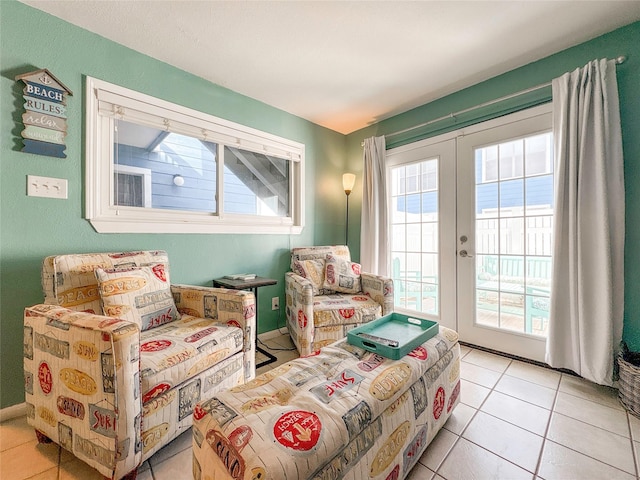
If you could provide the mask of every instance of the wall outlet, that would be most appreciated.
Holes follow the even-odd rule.
[[[64,199],[68,199],[68,183],[67,179],[63,179],[57,178],[28,175],[27,178],[27,195],[31,196],[53,198]]]
[[[272,300],[272,310],[279,310],[279,297],[273,297]]]

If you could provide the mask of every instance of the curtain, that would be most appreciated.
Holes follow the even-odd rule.
[[[386,169],[385,165],[386,153],[385,140],[384,136],[368,138],[364,140],[363,163],[364,163],[362,211],[361,216],[361,243],[360,261],[363,271],[381,275],[387,276],[389,267],[389,244],[386,178]]]
[[[615,61],[603,59],[591,62],[583,67],[553,80],[553,128],[556,169],[555,228],[553,251],[554,262],[546,361],[550,366],[570,369],[585,378],[599,384],[612,385],[615,356],[622,338],[624,289],[624,189],[622,145]]]

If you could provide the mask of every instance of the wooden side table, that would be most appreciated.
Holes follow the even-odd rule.
[[[258,290],[260,287],[278,284],[277,280],[263,277],[256,276],[254,279],[248,280],[240,280],[224,278],[213,279],[213,286],[238,290],[250,290],[254,293],[256,304],[256,350],[263,354],[269,359],[256,365],[256,369],[274,362],[277,361],[277,357],[258,346],[258,334],[257,330],[258,322]]]

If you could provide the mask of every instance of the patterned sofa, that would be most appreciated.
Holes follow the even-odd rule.
[[[389,278],[361,272],[359,264],[351,262],[350,253],[348,246],[317,246],[292,249],[291,262],[291,272],[285,273],[286,312],[287,326],[292,339],[301,356],[307,356],[325,346],[345,337],[348,331],[356,326],[392,312],[394,307],[393,280]]]
[[[255,377],[255,298],[251,292],[170,284],[168,256],[164,251],[109,253],[52,256],[44,259],[42,274],[45,303],[24,309],[24,372],[28,422],[35,428],[40,441],[54,441],[110,479],[134,478],[138,465],[192,425],[192,410],[198,402],[212,398],[218,391],[241,384]]]
[[[440,333],[398,360],[391,360],[350,345],[345,339],[323,348],[318,355],[295,359],[259,376],[252,381],[219,394],[195,406],[193,430],[193,479],[198,480],[327,480],[398,479],[405,478],[451,414],[460,399],[460,350],[455,331],[440,327]]]

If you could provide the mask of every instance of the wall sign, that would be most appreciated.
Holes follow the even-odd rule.
[[[73,95],[71,91],[45,68],[35,71],[19,75],[14,80],[25,82],[23,94],[25,113],[21,116],[25,127],[21,133],[24,145],[23,152],[62,158],[66,158],[65,149],[65,139],[67,127],[66,114],[66,95]]]

